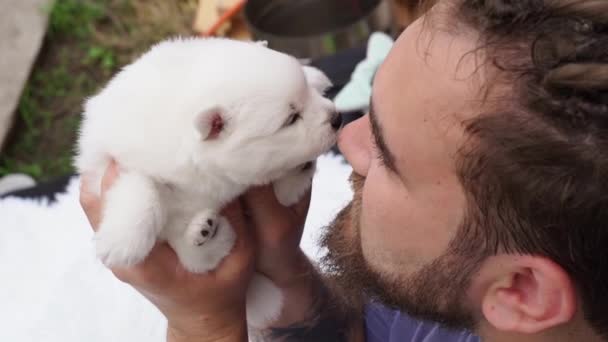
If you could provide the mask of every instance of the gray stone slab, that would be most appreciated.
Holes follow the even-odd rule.
[[[46,31],[49,13],[48,9],[53,0],[0,0],[0,147],[1,147],[11,126],[17,105],[24,86],[27,80],[40,48]]]

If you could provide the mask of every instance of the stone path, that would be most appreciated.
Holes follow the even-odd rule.
[[[40,49],[47,26],[49,10],[52,0],[0,0],[0,147],[1,147],[11,126],[17,105],[22,91]]]

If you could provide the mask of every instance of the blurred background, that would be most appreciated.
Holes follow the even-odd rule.
[[[16,173],[28,175],[40,183],[73,173],[72,164],[73,148],[84,100],[95,93],[115,73],[156,42],[170,36],[217,35],[246,40],[253,39],[268,39],[270,47],[296,55],[306,63],[321,63],[330,74],[344,85],[358,62],[365,57],[365,45],[372,32],[380,31],[394,37],[420,13],[416,0],[206,0],[0,0],[0,92],[0,177]],[[334,59],[350,52],[350,58]]]
[[[166,321],[160,312],[128,285],[121,282],[95,258],[93,233],[79,203],[79,178],[74,176],[72,158],[84,101],[98,91],[117,72],[156,42],[172,36],[221,36],[244,40],[266,40],[270,47],[293,55],[325,72],[335,85],[328,92],[347,123],[367,112],[374,74],[390,50],[395,37],[424,10],[417,5],[417,0],[0,0],[0,272],[2,276],[0,341],[22,342],[39,341],[51,342],[166,341]],[[317,243],[321,230],[352,197],[352,190],[347,180],[352,170],[340,156],[329,153],[319,157],[309,214],[305,225],[301,247],[315,261],[322,254]]]

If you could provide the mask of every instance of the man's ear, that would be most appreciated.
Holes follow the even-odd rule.
[[[202,139],[206,141],[214,140],[219,137],[221,133],[225,131],[226,121],[226,117],[225,112],[222,108],[218,107],[212,107],[212,108],[205,110],[201,112],[196,116],[194,124]]]
[[[493,278],[489,283],[482,298],[481,308],[484,316],[489,323],[499,330],[527,334],[534,334],[568,322],[573,319],[577,308],[575,289],[570,278],[563,268],[547,258],[535,256],[515,255],[497,256],[501,259],[498,263],[493,262],[496,272]],[[484,267],[491,267],[487,263]]]
[[[303,70],[308,83],[320,93],[323,94],[326,90],[332,86],[332,83],[326,75],[320,70],[316,68],[309,66],[303,66]]]

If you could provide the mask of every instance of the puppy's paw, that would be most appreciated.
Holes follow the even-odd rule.
[[[285,176],[274,183],[274,191],[278,201],[284,206],[290,206],[298,202],[302,197],[310,188],[312,184],[312,179],[316,169],[316,161],[311,161],[292,171]]]
[[[228,220],[221,216],[217,216],[216,229],[207,236],[202,244],[195,243],[192,237],[193,233],[170,236],[167,241],[175,251],[185,269],[193,273],[204,273],[216,268],[219,263],[229,254],[236,240],[236,235]],[[191,225],[188,227],[197,227],[193,231],[202,236],[201,232],[203,228],[199,225]]]
[[[134,234],[128,231],[134,227],[124,227],[121,229],[112,228],[102,225],[99,232],[95,235],[96,253],[98,258],[108,267],[128,267],[142,262],[150,252],[156,241],[156,236],[148,234]],[[119,230],[125,230],[125,234],[119,233]]]
[[[219,228],[220,219],[215,211],[209,210],[205,210],[196,214],[186,229],[186,237],[192,245],[198,246],[202,246],[209,240],[214,238]]]
[[[268,278],[258,273],[254,275],[248,289],[246,311],[248,325],[257,329],[265,329],[279,317],[281,313],[283,305],[283,295],[280,289]]]
[[[97,255],[105,265],[110,267],[117,266],[128,266],[136,264],[144,260],[154,245],[164,222],[164,212],[161,206],[157,191],[152,181],[144,176],[133,173],[126,173],[121,175],[107,192],[103,218],[95,237]]]

